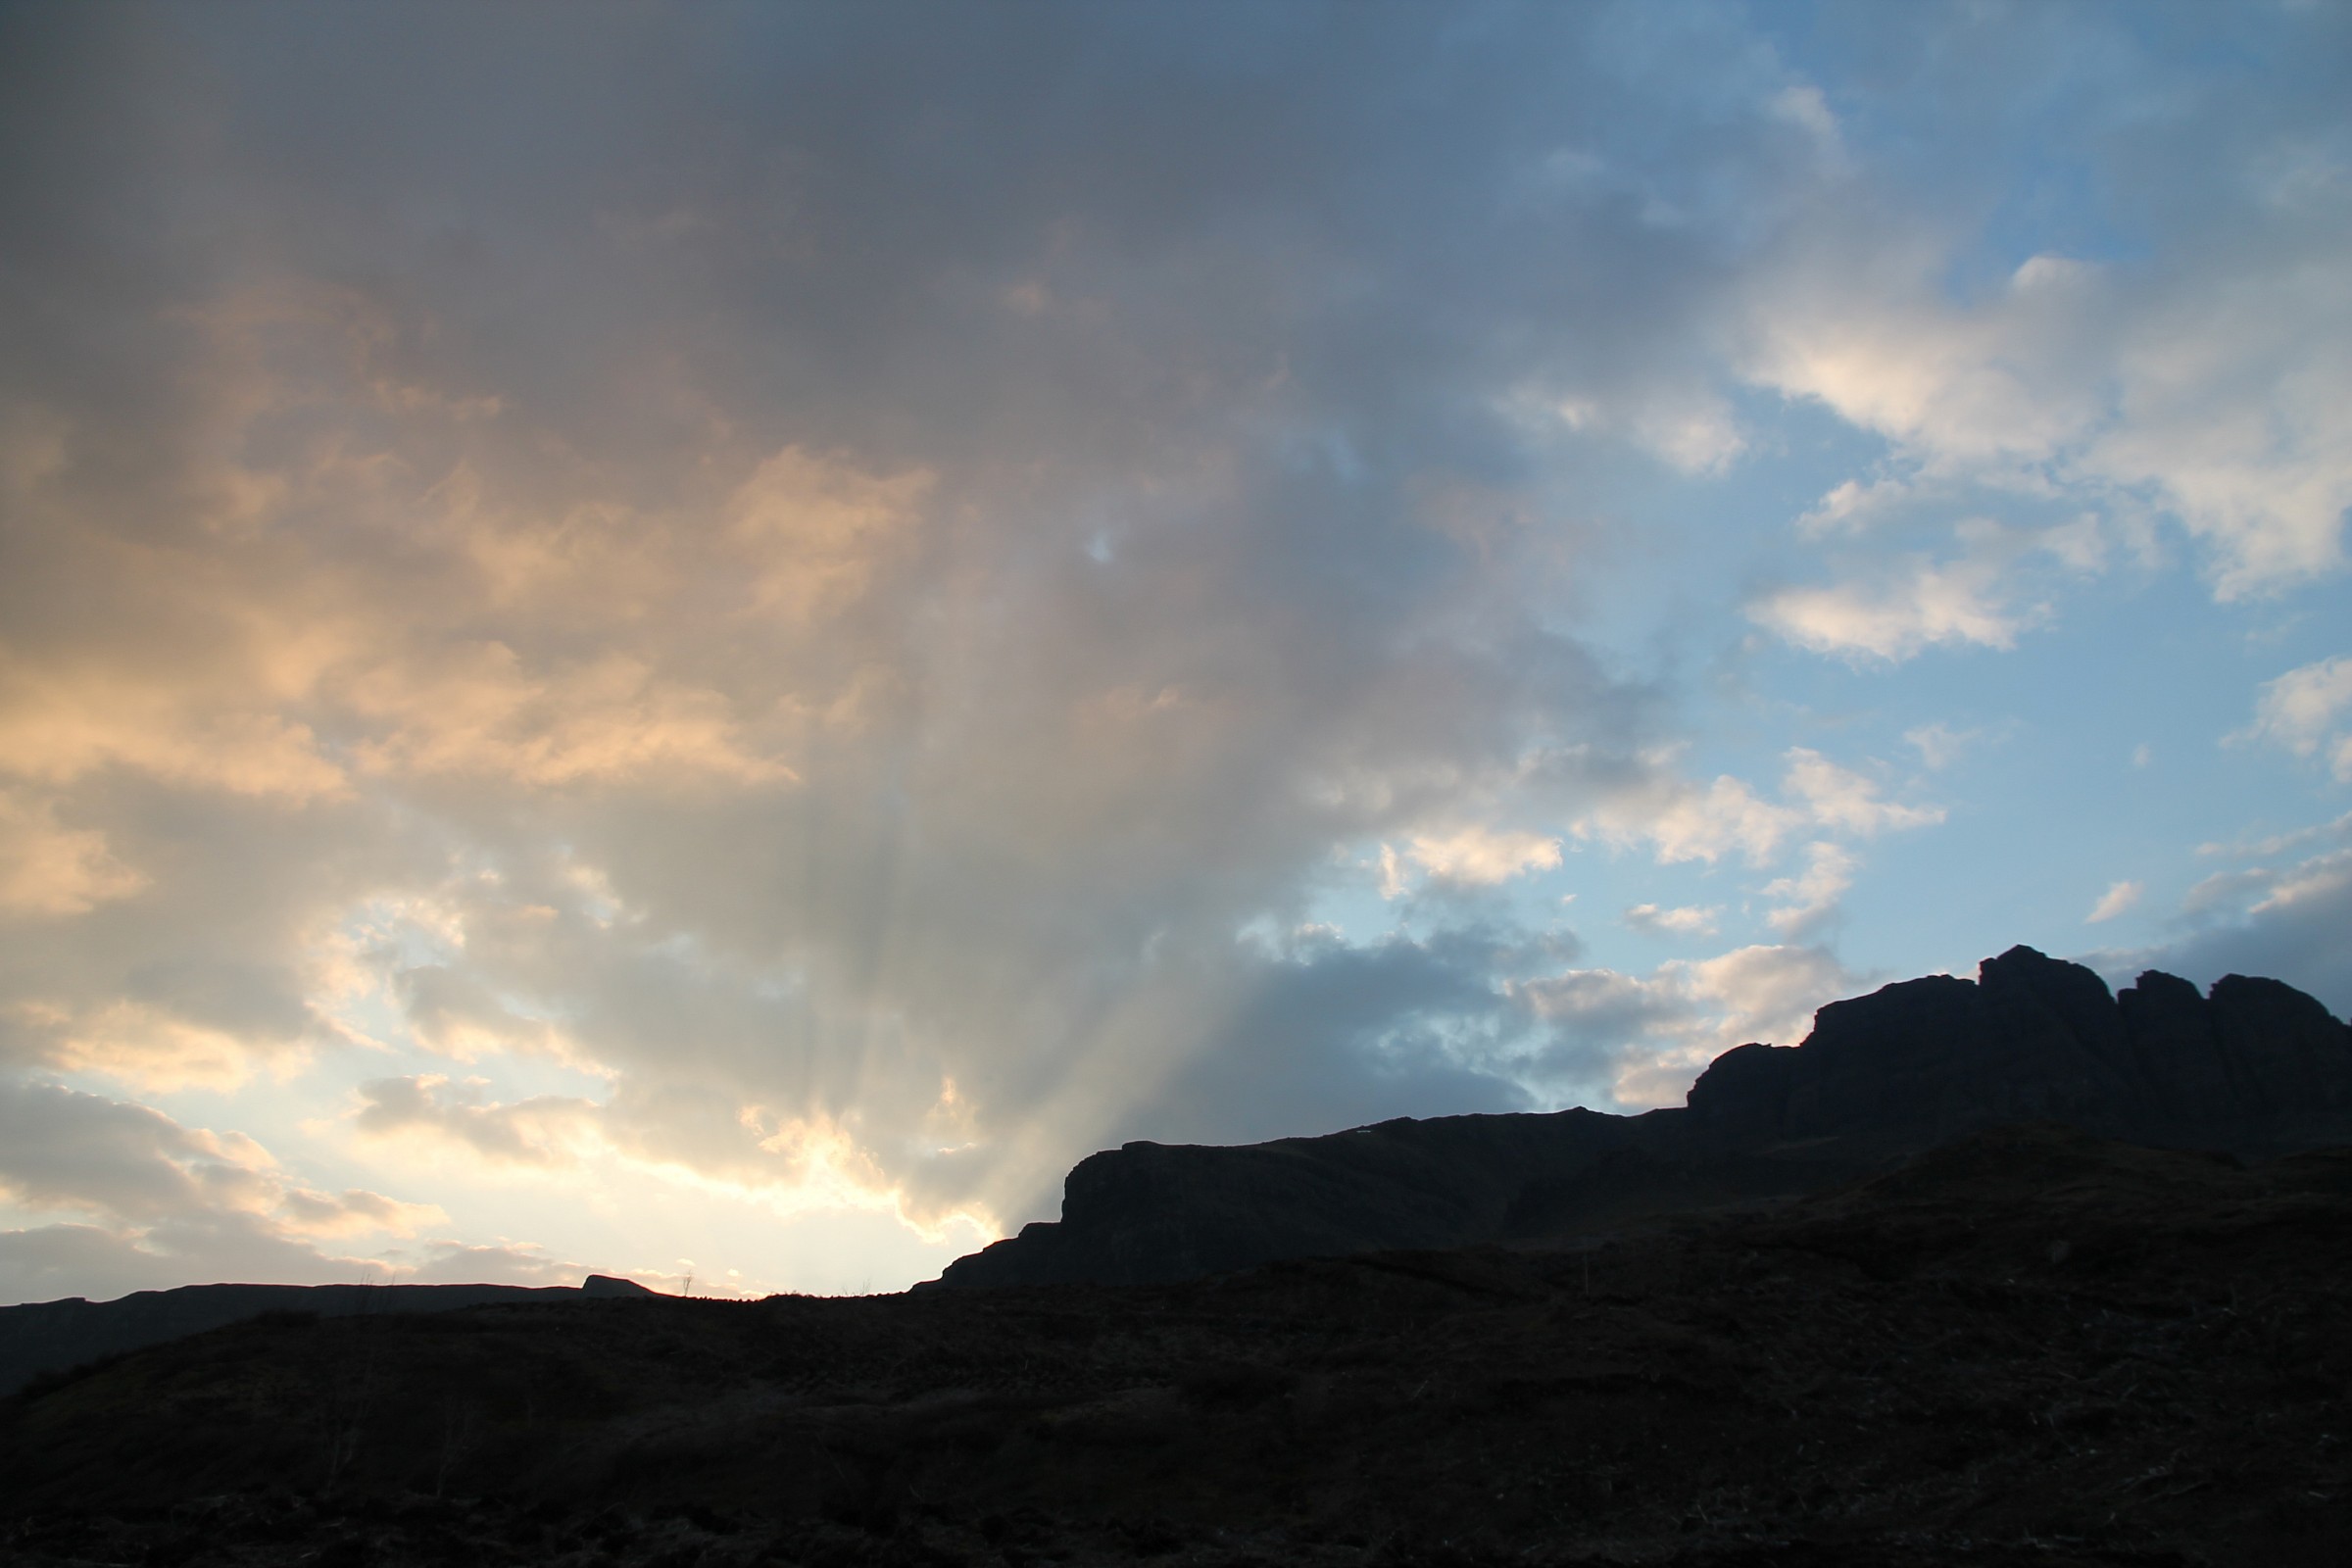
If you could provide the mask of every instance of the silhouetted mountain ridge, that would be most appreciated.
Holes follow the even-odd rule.
[[[78,1298],[0,1307],[0,1395],[12,1394],[42,1373],[56,1371],[271,1313],[334,1316],[444,1312],[492,1303],[653,1294],[631,1280],[592,1274],[578,1287],[531,1287],[490,1284],[396,1285],[338,1284],[308,1286],[262,1284],[213,1284],[135,1293],[111,1301],[94,1302]]]
[[[1930,975],[1822,1007],[1801,1046],[1743,1045],[1719,1056],[1694,1083],[1685,1106],[1624,1117],[1588,1111],[1396,1120],[1321,1137],[1228,1148],[1135,1143],[1083,1159],[1067,1176],[1061,1221],[1038,1223],[948,1267],[939,1286],[1168,1282],[1291,1258],[1551,1238],[1671,1212],[1793,1197],[1891,1166],[1904,1157],[1981,1128],[2042,1119],[2125,1142],[2260,1157],[2352,1142],[2352,1032],[2314,999],[2276,980],[2228,975],[2203,996],[2186,980],[2152,970],[2117,997],[2093,970],[2019,946],[1981,964],[1978,980]]]

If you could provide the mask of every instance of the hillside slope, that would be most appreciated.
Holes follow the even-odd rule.
[[[1647,1226],[1583,1249],[1482,1249],[1295,1261],[1188,1285],[951,1291],[862,1299],[543,1299],[427,1316],[260,1320],[140,1352],[0,1407],[0,1548],[12,1564],[499,1564],[1007,1563],[1854,1565],[2323,1565],[2352,1533],[2352,1436],[2342,1399],[2352,1374],[2352,1153],[2302,1153],[2251,1170],[2215,1157],[2126,1148],[2047,1126],[1978,1135],[1871,1181],[1777,1209]]]
[[[272,1312],[332,1316],[447,1311],[493,1302],[580,1296],[651,1295],[635,1282],[593,1274],[578,1288],[469,1284],[381,1286],[350,1284],[317,1286],[216,1284],[136,1293],[111,1301],[93,1302],[79,1298],[0,1307],[0,1395],[13,1394],[38,1376]]]

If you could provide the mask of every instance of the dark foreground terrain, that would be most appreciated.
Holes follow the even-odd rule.
[[[577,1298],[491,1305],[443,1314],[259,1319],[39,1382],[0,1412],[0,1557],[13,1564],[200,1564],[1273,1563],[2036,1564],[2341,1564],[2352,1535],[2352,1152],[2302,1152],[2256,1168],[2038,1127],[1981,1134],[1870,1182],[1764,1211],[1686,1218],[1586,1244],[1296,1260],[1184,1285],[942,1291],[858,1299]]]

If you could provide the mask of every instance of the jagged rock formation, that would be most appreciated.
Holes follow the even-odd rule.
[[[1977,981],[1931,975],[1823,1007],[1801,1046],[1743,1045],[1717,1058],[1693,1085],[1685,1107],[1621,1118],[1588,1111],[1397,1120],[1323,1137],[1227,1149],[1137,1143],[1088,1157],[1068,1174],[1060,1222],[1041,1222],[949,1266],[938,1286],[1168,1282],[1288,1258],[1561,1236],[1651,1215],[1815,1192],[1974,1130],[2020,1121],[2052,1121],[2127,1142],[2260,1156],[2352,1142],[2352,1032],[2315,1000],[2278,981],[2229,975],[2202,997],[2188,981],[2151,970],[2117,998],[2095,972],[2020,946],[1981,965]]]
[[[1935,975],[1820,1008],[1812,1034],[1800,1048],[1744,1045],[1717,1059],[1690,1092],[1690,1116],[1715,1134],[1749,1140],[1879,1136],[1913,1145],[2002,1121],[2044,1119],[2144,1144],[2224,1149],[2255,1156],[2352,1137],[2352,1036],[2317,1001],[2276,980],[2228,976],[2205,999],[2185,980],[2151,970],[2116,998],[2093,971],[2019,947],[1982,964],[1978,982]]]
[[[445,1312],[480,1305],[589,1297],[644,1297],[654,1294],[631,1280],[592,1274],[577,1288],[470,1284],[383,1286],[349,1284],[316,1286],[218,1284],[140,1292],[111,1301],[92,1302],[80,1298],[0,1307],[0,1396],[13,1394],[39,1376],[270,1313],[324,1317]]]

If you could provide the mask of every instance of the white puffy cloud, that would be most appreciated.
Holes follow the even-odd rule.
[[[1679,1103],[1699,1071],[1721,1052],[1753,1040],[1795,1045],[1809,1032],[1811,1014],[1821,1005],[1851,993],[1858,979],[1821,948],[1750,945],[1702,960],[1672,960],[1646,977],[1608,969],[1572,970],[1524,984],[1522,990],[1536,1013],[1563,1035],[1606,1055],[1616,1063],[1613,1092],[1619,1103],[1636,1108]]]
[[[2039,612],[2011,603],[2008,578],[2009,551],[1985,551],[1942,563],[1915,555],[1871,571],[1866,578],[1822,586],[1793,586],[1771,592],[1749,608],[1752,618],[1792,643],[1819,652],[1901,662],[1936,645],[1970,645],[2008,650]]]
[[[1409,858],[1436,878],[1446,881],[1477,885],[1498,884],[1529,871],[1558,867],[1561,862],[1560,839],[1528,831],[1502,830],[1471,825],[1443,833],[1412,838]]]
[[[1745,781],[1724,774],[1702,787],[1678,777],[1667,767],[1657,767],[1635,788],[1621,793],[1577,824],[1579,832],[1620,843],[1649,841],[1661,864],[1699,860],[1711,864],[1736,853],[1752,865],[1769,861],[1787,836],[1805,822],[1804,811],[1761,798]]]
[[[1806,192],[1742,282],[1743,310],[1729,352],[1754,383],[1817,406],[1884,444],[1794,519],[1797,538],[1829,551],[1827,579],[1762,588],[1748,607],[1755,621],[1796,645],[1851,659],[1901,662],[1933,647],[2012,649],[2026,631],[2062,613],[2068,578],[2164,562],[2183,540],[2222,603],[2276,600],[2340,575],[2352,477],[2352,285],[2338,262],[2352,230],[2352,152],[2322,84],[2342,46],[2342,17],[2326,8],[2293,8],[2251,29],[2176,12],[2152,32],[2125,37],[2107,13],[1933,12],[1902,41],[1881,34],[1872,81],[1846,83],[1857,114],[1938,146],[1997,148],[2021,160],[1860,163]],[[2067,171],[2069,212],[2103,215],[2058,239],[2059,224],[2022,241],[1997,167],[2028,185]],[[2019,529],[2005,549],[1930,539],[1962,513],[1991,511]],[[2229,80],[2188,64],[2240,48],[2265,65]],[[2101,79],[2060,89],[2056,78],[2095,58]]]
[[[193,1087],[229,1091],[247,1084],[266,1070],[284,1071],[300,1065],[306,1054],[301,1040],[274,1039],[218,1025],[145,1001],[129,999],[108,1003],[78,1013],[31,1001],[18,1006],[16,1020],[20,1039],[40,1042],[39,1060],[61,1070],[97,1074],[148,1093],[166,1093]]]
[[[2275,914],[2302,915],[2313,911],[2340,906],[2347,893],[2352,893],[2352,849],[2313,858],[2270,878],[2260,889],[2262,896],[2247,907],[2247,915],[2257,917]]]
[[[1699,937],[1714,936],[1721,911],[1719,906],[1681,906],[1666,908],[1653,904],[1642,904],[1626,908],[1622,919],[1629,927],[1649,934]]]
[[[2034,480],[2100,508],[2129,510],[2147,492],[2207,547],[2217,593],[2226,599],[2278,590],[2341,568],[2343,512],[2352,502],[2352,387],[2335,347],[2352,331],[2352,287],[2323,262],[2328,226],[2250,225],[2248,244],[2137,276],[2053,254],[2028,258],[2001,291],[1968,306],[1949,301],[1936,283],[1933,249],[1857,233],[1842,254],[1814,250],[1759,302],[1750,373],[1779,391],[1819,400],[1850,422],[1886,436],[1919,472],[2009,484]],[[2020,628],[1999,588],[2011,563],[1981,558],[1939,564],[1918,560],[1874,589],[1790,590],[1761,608],[1765,621],[1810,647],[1860,649],[1890,659],[1922,644],[1964,640],[2005,648]],[[1869,492],[1839,488],[1804,523],[1814,533],[1846,521]],[[2227,267],[2226,283],[2201,269]]]
[[[1781,860],[1784,841],[1808,829],[1858,839],[1942,822],[1943,808],[1887,801],[1878,780],[1800,746],[1786,753],[1781,803],[1765,801],[1740,780],[1722,776],[1704,791],[1675,776],[1662,758],[1642,784],[1578,825],[1580,832],[1622,843],[1648,840],[1659,863],[1698,860],[1710,865],[1738,851],[1750,866],[1767,867]],[[1785,941],[1810,941],[1836,920],[1840,897],[1851,887],[1862,861],[1835,837],[1808,841],[1802,870],[1770,878],[1758,892],[1776,904],[1765,920]],[[1711,923],[1715,910],[1662,910],[1653,904],[1628,909],[1626,923],[1640,931],[1692,931]]]
[[[1804,940],[1815,936],[1836,917],[1840,897],[1851,888],[1859,860],[1852,853],[1833,842],[1819,840],[1808,847],[1805,868],[1797,874],[1773,880],[1762,889],[1763,898],[1784,901],[1767,914],[1768,923],[1787,940]]]
[[[1798,532],[1809,537],[1865,532],[1882,514],[1904,503],[1913,493],[1913,484],[1899,477],[1883,477],[1866,481],[1852,477],[1839,482],[1796,520]]]
[[[2085,923],[2096,924],[2115,918],[2131,910],[2138,905],[2144,892],[2144,884],[2137,881],[2120,880],[2110,885],[2096,902],[2085,919]]]
[[[1784,785],[1785,792],[1804,802],[1814,824],[1865,837],[1938,823],[1944,819],[1944,809],[1935,807],[1908,807],[1883,800],[1879,784],[1865,775],[1843,767],[1809,748],[1793,748],[1787,754],[1788,767]]]
[[[2336,780],[2352,783],[2352,657],[2339,657],[2313,662],[2289,671],[2263,685],[2254,721],[2239,737],[2269,741],[2302,757],[2322,756]]]

